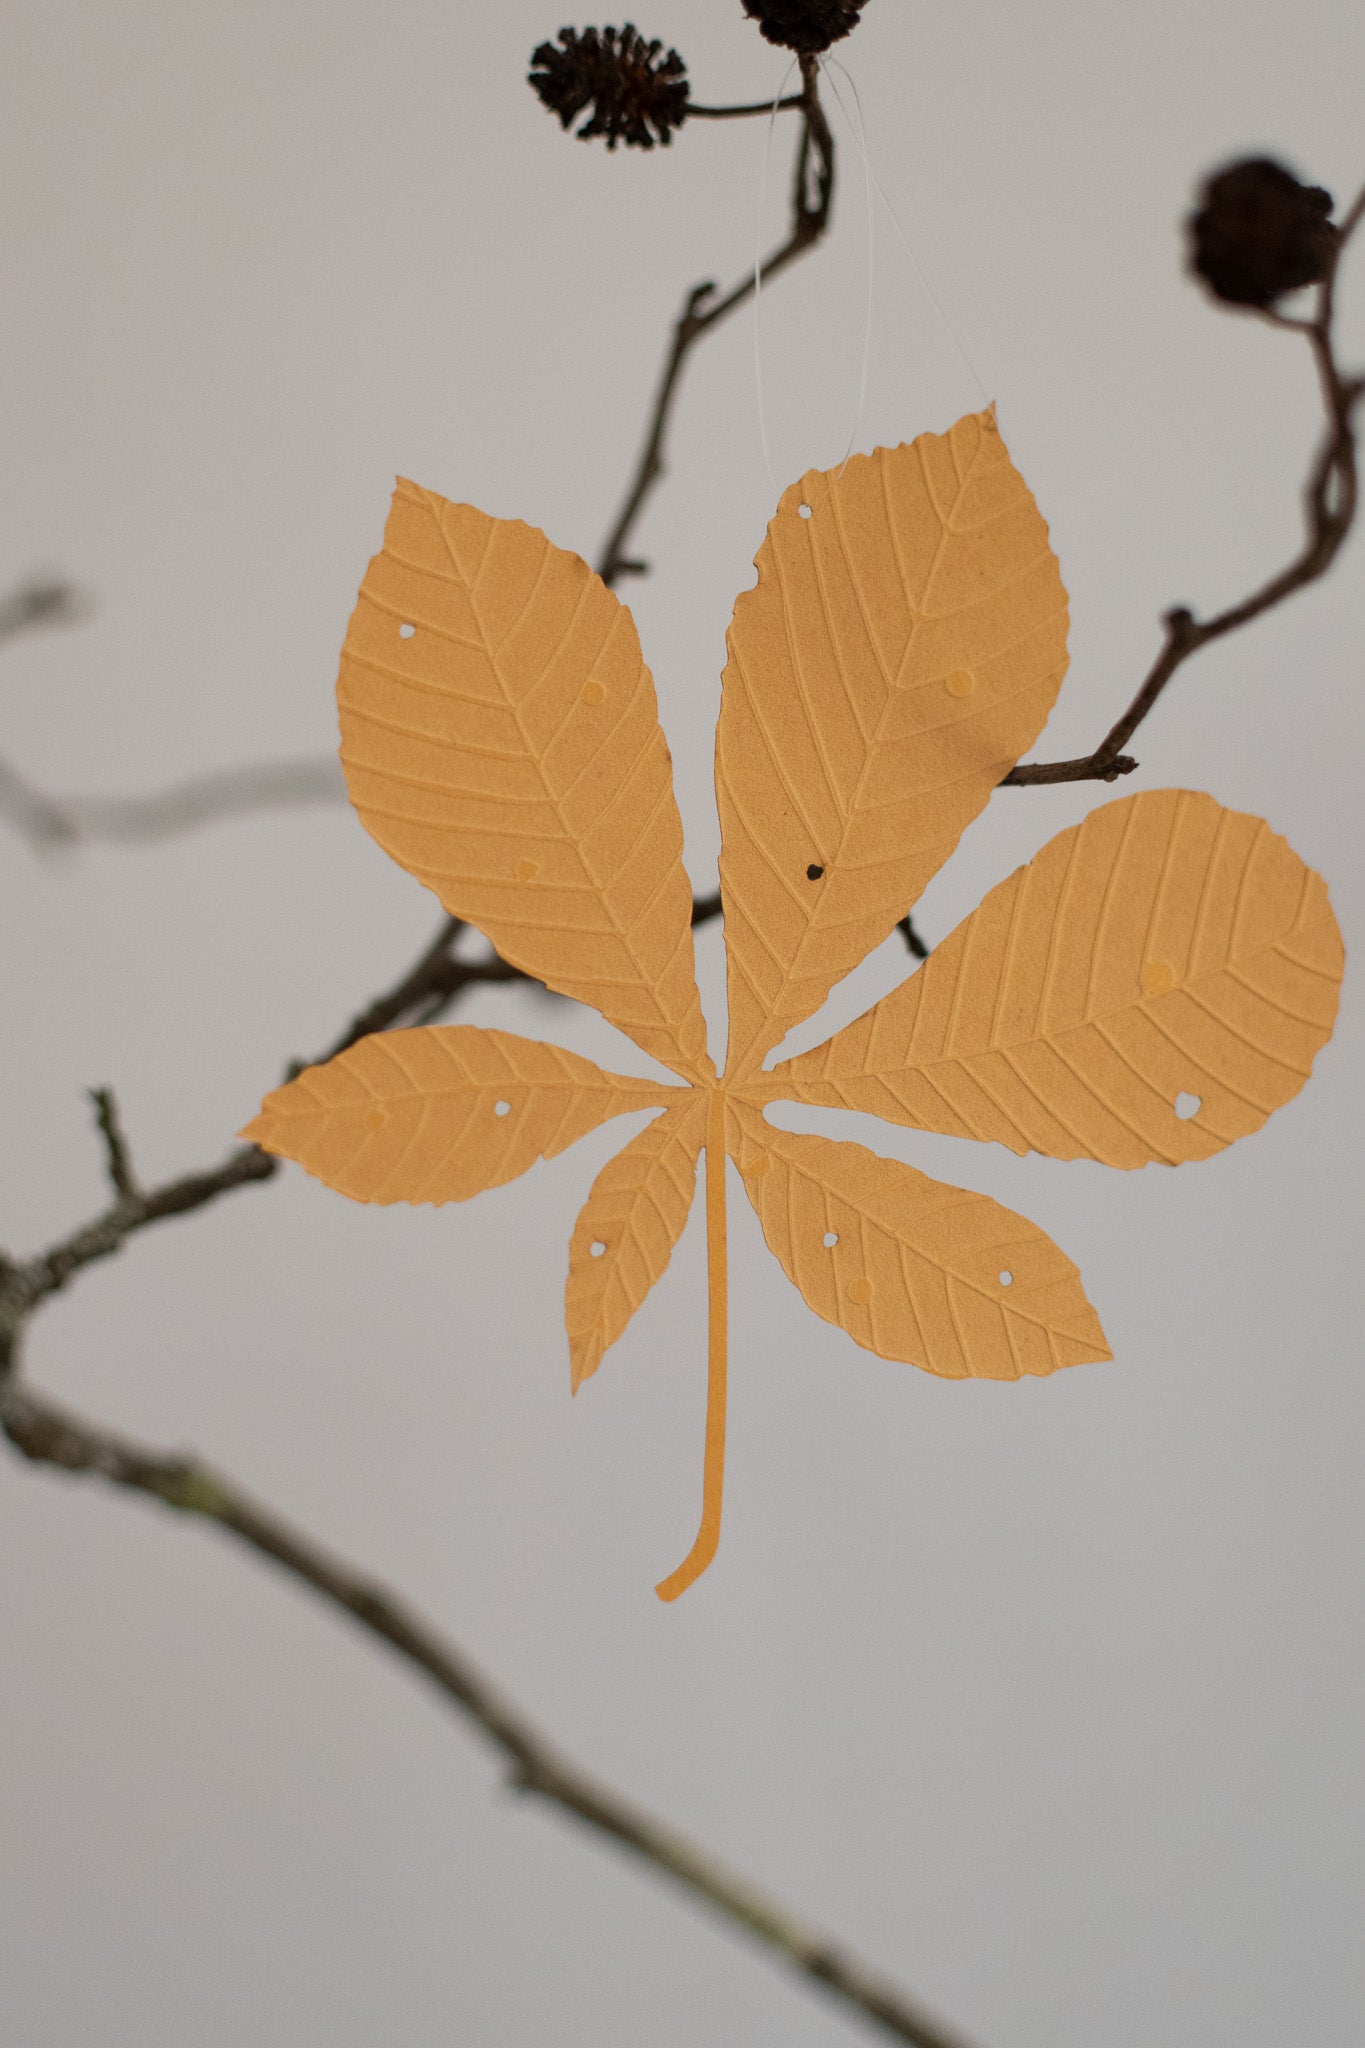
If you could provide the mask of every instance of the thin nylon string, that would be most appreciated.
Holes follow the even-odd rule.
[[[858,119],[857,133],[853,136],[863,161],[866,216],[866,297],[863,347],[856,414],[839,472],[840,477],[848,465],[865,416],[869,376],[874,307],[875,249],[875,213],[870,155],[866,146],[866,132],[861,102],[854,87],[854,98]],[[836,101],[852,134],[852,124],[822,58],[821,65]]]
[[[755,377],[760,438],[765,465],[776,493],[782,490],[772,467],[768,437],[762,360],[760,314],[763,235],[772,145],[777,113],[796,63],[791,64],[785,74],[770,115],[760,183],[760,196],[755,240],[753,333]],[[856,413],[840,468],[841,476],[852,454],[865,412],[869,377],[874,305],[875,214],[870,160],[864,137],[855,136],[864,167],[867,250],[864,334]],[[852,132],[848,113],[827,74],[827,79]],[[859,131],[863,130],[861,102],[857,104]]]
[[[834,67],[841,73],[853,97],[859,115],[858,130],[854,135],[855,145],[862,154],[867,178],[881,200],[919,281],[934,311],[971,377],[984,406],[989,403],[989,396],[974,363],[934,292],[893,206],[872,167],[866,144],[860,97],[854,80],[841,60],[821,57],[820,67],[834,97],[853,133],[853,125],[832,73]]]
[[[761,172],[759,200],[755,230],[754,261],[753,265],[754,287],[752,331],[759,431],[764,462],[775,492],[780,496],[781,488],[772,466],[766,426],[760,324],[760,305],[762,286],[763,246],[771,154],[778,113],[793,73],[797,68],[797,60],[793,59],[786,71],[774,99],[770,115]]]

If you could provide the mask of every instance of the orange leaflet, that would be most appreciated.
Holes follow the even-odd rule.
[[[857,1108],[912,1127],[1125,1167],[1203,1158],[1252,1131],[1298,1091],[1333,1027],[1344,954],[1324,885],[1266,825],[1189,791],[1146,792],[1102,806],[1000,885],[909,980],[820,1048],[765,1069],[765,1057],[900,920],[1046,720],[1066,668],[1066,596],[1041,517],[988,412],[794,485],[782,498],[730,627],[716,754],[730,1039],[721,1078],[706,1049],[669,756],[631,615],[580,560],[533,531],[402,483],[347,633],[338,688],[344,765],[356,811],[378,842],[518,966],[599,1011],[680,1078],[673,1084],[626,1078],[553,1046],[467,1026],[376,1034],[271,1094],[246,1135],[363,1202],[450,1202],[505,1182],[613,1116],[648,1107],[660,1112],[598,1175],[571,1239],[566,1308],[574,1388],[591,1374],[664,1272],[689,1214],[704,1154],[710,1304],[708,1401],[701,1526],[690,1554],[656,1590],[672,1600],[708,1566],[719,1540],[725,1443],[727,1159],[734,1160],[772,1250],[814,1311],[875,1352],[951,1378],[1017,1379],[1112,1355],[1072,1262],[1024,1217],[854,1145],[780,1130],[763,1113],[774,1099]]]

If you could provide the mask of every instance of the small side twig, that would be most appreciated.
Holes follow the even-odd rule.
[[[120,1196],[101,1214],[31,1260],[11,1264],[4,1286],[11,1312],[21,1320],[64,1287],[85,1267],[116,1254],[131,1237],[156,1222],[195,1211],[233,1190],[272,1177],[280,1162],[254,1145],[235,1146],[215,1169],[182,1176],[149,1191],[133,1190]]]
[[[130,1149],[122,1125],[116,1097],[110,1088],[96,1088],[88,1092],[95,1107],[97,1124],[105,1141],[108,1174],[115,1193],[122,1201],[135,1202],[140,1198],[141,1191],[133,1169]]]
[[[1239,602],[1202,621],[1183,605],[1168,611],[1163,620],[1164,639],[1157,656],[1132,701],[1092,753],[1069,760],[1021,763],[1005,776],[1001,786],[1026,786],[1090,780],[1113,781],[1138,767],[1135,759],[1123,751],[1185,661],[1204,647],[1257,618],[1327,572],[1352,528],[1359,502],[1354,414],[1365,393],[1365,376],[1344,376],[1336,359],[1333,332],[1336,274],[1345,245],[1365,214],[1365,188],[1342,220],[1338,241],[1318,292],[1313,318],[1303,321],[1270,314],[1275,325],[1305,335],[1312,352],[1323,396],[1327,423],[1304,489],[1304,541],[1288,565]]]
[[[502,1755],[516,1788],[544,1799],[624,1848],[731,1924],[743,1928],[791,1970],[821,1986],[849,2015],[914,2048],[966,2048],[966,2043],[828,1934],[804,1921],[686,1837],[592,1776],[559,1751],[465,1654],[413,1607],[250,1497],[222,1474],[194,1458],[157,1452],[60,1408],[37,1395],[12,1372],[0,1376],[0,1429],[26,1458],[70,1473],[91,1475],[209,1522],[273,1563],[382,1641],[428,1679]]]
[[[647,574],[647,565],[628,552],[633,531],[648,497],[664,474],[667,433],[683,370],[696,342],[754,294],[755,280],[752,272],[717,300],[715,283],[704,282],[691,289],[674,327],[640,456],[619,515],[599,557],[598,574],[612,588],[625,576]],[[833,138],[818,95],[818,59],[803,55],[800,60],[803,90],[796,102],[804,115],[793,180],[791,225],[788,237],[760,266],[759,276],[764,285],[815,244],[829,226],[834,193],[835,157]]]
[[[116,1199],[105,1211],[28,1261],[5,1260],[0,1268],[0,1324],[7,1314],[16,1327],[87,1266],[116,1254],[130,1238],[157,1222],[196,1211],[237,1189],[270,1179],[278,1170],[279,1160],[252,1144],[234,1146],[215,1167],[177,1177],[148,1190],[137,1182],[112,1091],[92,1090]],[[476,983],[530,979],[494,953],[488,960],[462,961],[451,950],[463,927],[459,920],[446,918],[428,948],[392,987],[358,1014],[320,1059],[328,1059],[364,1037],[402,1023],[445,1004]],[[289,1079],[313,1062],[295,1061],[285,1071]]]
[[[930,949],[914,926],[911,916],[907,914],[898,924],[897,929],[902,933],[907,947],[913,958],[921,963],[930,957]]]

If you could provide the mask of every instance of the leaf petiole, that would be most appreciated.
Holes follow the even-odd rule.
[[[705,1145],[709,1315],[708,1328],[708,1381],[701,1522],[694,1545],[679,1567],[654,1589],[661,1601],[672,1602],[701,1576],[715,1557],[720,1535],[725,1453],[727,1389],[728,1285],[726,1210],[726,1098],[719,1086],[711,1092]]]

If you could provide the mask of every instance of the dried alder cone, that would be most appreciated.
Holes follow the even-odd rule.
[[[1303,185],[1283,166],[1268,158],[1241,160],[1208,177],[1199,195],[1199,206],[1188,222],[1192,267],[1214,296],[1227,303],[1266,309],[1289,292],[1321,281],[1331,262],[1339,232],[1329,218],[1334,204],[1331,194],[1321,187]]]
[[[908,981],[820,1047],[770,1068],[767,1056],[897,924],[1046,721],[1066,669],[1067,599],[1043,521],[988,412],[795,484],[784,494],[730,626],[715,756],[730,1025],[724,1073],[712,1064],[694,975],[691,902],[667,748],[631,614],[582,561],[533,530],[402,482],[346,636],[338,687],[344,765],[355,809],[378,843],[520,968],[597,1009],[678,1080],[625,1077],[557,1048],[500,1031],[438,1026],[377,1034],[271,1094],[247,1135],[359,1201],[445,1202],[504,1183],[615,1115],[649,1108],[655,1115],[598,1175],[570,1240],[566,1314],[574,1386],[591,1375],[664,1272],[689,1215],[703,1153],[711,1304],[702,1525],[690,1555],[657,1590],[672,1599],[711,1561],[720,1531],[726,1377],[726,1161],[733,1160],[771,1248],[812,1309],[872,1351],[946,1377],[1012,1380],[1111,1355],[1072,1261],[1025,1217],[855,1145],[778,1129],[764,1113],[774,1100],[847,1107],[917,1129],[1124,1167],[1202,1159],[1257,1128],[1301,1087],[1334,1021],[1343,949],[1323,883],[1267,825],[1186,790],[1146,792],[1102,806],[999,885]]]
[[[591,116],[577,132],[580,139],[604,136],[610,151],[620,142],[643,149],[670,144],[673,131],[686,121],[690,91],[685,64],[675,49],[664,54],[660,40],[646,41],[629,22],[622,28],[560,29],[558,47],[547,40],[534,50],[528,81],[566,130],[586,108]]]
[[[817,54],[848,35],[859,23],[866,0],[744,0],[745,12],[757,22],[762,35],[773,44],[806,54]]]

